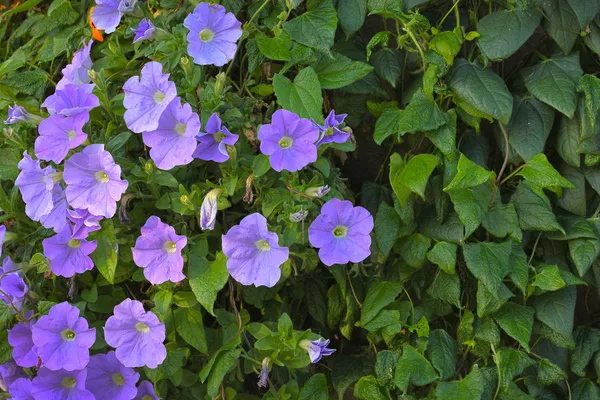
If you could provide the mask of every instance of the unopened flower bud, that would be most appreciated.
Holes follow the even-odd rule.
[[[268,383],[269,365],[271,361],[272,360],[268,357],[267,357],[263,359],[261,371],[259,375],[258,387],[261,387],[266,388]]]
[[[225,87],[226,80],[226,76],[224,72],[220,72],[216,77],[215,86],[215,93],[220,95]]]
[[[191,68],[192,66],[190,60],[187,56],[182,56],[180,59],[180,64],[185,73],[188,74],[191,72]]]
[[[202,230],[213,230],[216,222],[217,206],[217,201],[219,196],[223,193],[223,189],[213,189],[206,195],[201,206],[200,213],[200,226]]]
[[[16,104],[13,107],[9,106],[8,113],[8,118],[4,122],[5,125],[9,125],[14,124],[20,122],[25,122],[37,125],[42,121],[42,117],[30,113],[23,107]]]
[[[152,173],[154,167],[152,162],[151,161],[147,161],[144,165],[144,168],[145,172],[149,174]]]
[[[327,186],[315,187],[309,187],[309,188],[305,190],[305,194],[311,197],[318,198],[322,198],[329,193],[330,189],[330,187],[326,185]]]
[[[308,211],[306,210],[300,210],[300,211],[293,213],[292,212],[289,216],[289,220],[292,222],[296,223],[301,222],[305,219],[308,214]]]

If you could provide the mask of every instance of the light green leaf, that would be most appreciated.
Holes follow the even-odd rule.
[[[89,239],[97,241],[97,247],[95,251],[90,254],[95,266],[102,275],[109,283],[113,284],[117,267],[118,255],[118,245],[112,219],[108,219],[100,222],[101,229],[90,234]]]
[[[0,149],[0,181],[4,180],[8,180],[13,181],[18,177],[19,171],[17,165],[20,159],[18,152],[13,149],[8,148]]]
[[[447,191],[456,211],[465,229],[464,238],[468,238],[477,228],[480,225],[488,211],[489,203],[492,193],[492,189],[491,184],[487,183],[474,187],[470,187],[463,189],[452,189]]]
[[[316,72],[310,67],[306,67],[299,72],[293,82],[284,76],[276,73],[273,80],[273,85],[278,102],[283,108],[296,113],[304,118],[313,118],[319,122],[323,120],[322,111],[323,100],[319,81]]]
[[[402,392],[406,393],[409,384],[412,384],[416,386],[424,386],[432,382],[438,378],[437,374],[431,365],[422,354],[418,353],[414,348],[409,345],[403,348],[403,354],[399,359],[396,368],[394,383]]]
[[[503,306],[494,314],[494,318],[498,324],[509,336],[518,341],[521,346],[528,351],[530,350],[529,344],[533,327],[534,314],[535,312],[533,308],[517,304],[512,302],[508,302]]]
[[[376,281],[369,289],[363,304],[361,315],[361,325],[364,326],[370,321],[385,307],[393,302],[402,290],[402,284],[398,282]]]
[[[208,348],[203,325],[202,313],[194,308],[176,308],[173,313],[175,321],[177,333],[189,344],[203,354],[208,354]]]
[[[479,370],[475,366],[474,370],[461,380],[460,381],[440,382],[437,386],[435,392],[435,398],[438,400],[473,400],[480,399],[484,391],[484,380]]]
[[[456,133],[457,115],[455,110],[451,109],[445,113],[446,123],[435,130],[424,132],[426,136],[445,156],[447,160],[453,160],[456,153]]]
[[[381,116],[377,119],[373,136],[376,143],[380,145],[388,137],[397,133],[399,128],[399,124],[403,114],[403,111],[395,108],[389,108],[385,109]]]
[[[558,223],[554,214],[549,200],[542,190],[535,186],[531,185],[525,181],[521,181],[517,188],[510,201],[514,206],[519,218],[519,224],[522,230],[553,231],[559,231],[565,234],[562,226]]]
[[[575,188],[575,186],[568,180],[561,176],[559,172],[550,164],[545,154],[540,153],[528,161],[518,173],[521,176],[531,183],[540,188],[548,189],[558,194],[562,193],[560,188]]]
[[[375,367],[375,371],[377,379],[378,384],[384,387],[390,387],[393,383],[394,376],[394,372],[399,356],[394,352],[388,350],[384,350],[377,353]]]
[[[539,272],[533,277],[532,286],[540,289],[546,291],[555,291],[560,289],[566,285],[560,274],[559,269],[556,265],[543,265],[538,268]]]
[[[432,249],[427,253],[427,259],[434,264],[438,265],[443,271],[449,274],[454,274],[455,270],[457,247],[455,244],[443,241],[439,241],[441,242],[436,243]]]
[[[511,252],[511,245],[510,241],[500,243],[484,242],[473,244],[465,244],[463,250],[465,262],[468,268],[475,277],[493,294],[497,294],[503,279],[510,271],[509,259]]]
[[[425,194],[425,190],[429,177],[437,165],[438,159],[434,155],[428,154],[419,154],[409,160],[405,165],[400,165],[404,162],[398,159],[398,155],[394,153],[390,168],[390,182],[400,202],[401,206],[405,206],[411,192],[417,194],[424,199]]]
[[[328,400],[329,398],[326,376],[322,373],[318,373],[310,377],[310,378],[304,385],[299,393],[298,400]]]
[[[495,173],[492,171],[488,171],[467,158],[464,154],[461,154],[457,166],[457,173],[449,184],[444,189],[445,192],[454,189],[464,189],[478,186],[486,182],[490,181],[495,177]]]
[[[361,377],[355,385],[353,393],[356,398],[360,400],[391,400],[388,390],[378,385],[376,376],[371,375]]]
[[[322,88],[325,89],[338,89],[349,85],[365,77],[369,72],[373,70],[373,67],[365,63],[358,61],[354,61],[347,57],[338,53],[332,52],[333,58],[324,55],[320,57],[314,68]]]
[[[505,347],[498,350],[497,355],[495,358],[495,362],[499,365],[501,373],[500,372],[501,377],[500,380],[502,388],[508,388],[514,378],[522,373],[526,368],[535,364],[535,362],[525,353],[515,349]]]
[[[421,234],[417,233],[404,238],[400,242],[400,252],[405,262],[412,268],[418,268],[422,266],[426,259],[426,255],[431,243],[431,239]]]
[[[538,373],[537,378],[539,382],[543,385],[548,386],[552,385],[561,381],[567,379],[567,374],[559,367],[544,357],[539,363]]]
[[[319,3],[313,2],[318,4],[318,7],[298,16],[291,20],[284,23],[283,28],[293,40],[303,45],[307,46],[323,53],[328,54],[334,43],[334,38],[338,20],[335,9],[332,7],[331,2],[326,0]]]
[[[461,48],[461,41],[453,31],[444,31],[438,33],[433,37],[429,43],[429,48],[442,56],[448,65],[452,65],[455,57],[459,52]]]
[[[426,292],[434,298],[439,299],[457,307],[461,307],[460,300],[461,291],[460,284],[460,280],[457,274],[449,274],[443,271],[439,271],[431,285]]]
[[[224,286],[229,276],[226,266],[227,257],[221,252],[217,253],[215,261],[209,263],[206,259],[197,257],[192,251],[188,262],[189,278],[189,284],[198,301],[210,314],[214,315],[213,309],[217,294]]]
[[[600,79],[592,75],[586,74],[580,79],[576,91],[584,93],[584,102],[592,132],[595,128],[596,118],[600,112]]]
[[[272,38],[271,38],[261,34],[255,37],[256,42],[261,53],[266,57],[272,60],[283,61],[290,61],[290,50],[292,43],[288,33],[282,32]]]

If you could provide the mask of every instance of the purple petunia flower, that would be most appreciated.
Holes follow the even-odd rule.
[[[197,137],[199,142],[198,146],[194,152],[193,157],[208,161],[223,162],[227,161],[230,157],[227,151],[227,146],[233,146],[238,140],[239,136],[230,132],[226,127],[222,126],[221,120],[216,112],[209,117],[209,118],[205,127],[205,132],[201,132]]]
[[[25,378],[19,378],[14,381],[9,387],[8,391],[10,395],[12,400],[35,400],[32,394],[33,387],[31,379]]]
[[[350,201],[343,201],[335,198],[330,200],[322,206],[321,213],[310,226],[308,231],[310,244],[319,249],[319,258],[325,265],[330,266],[337,264],[345,264],[349,262],[361,262],[370,255],[371,238],[370,234],[373,229],[373,217],[365,208],[358,206],[354,208]]]
[[[114,351],[110,351],[106,354],[99,354],[91,357],[87,368],[88,372],[86,383],[86,389],[90,390],[95,396],[97,400],[130,400],[134,398],[137,392],[136,384],[140,377],[139,373],[135,372],[132,368],[126,367],[116,358]]]
[[[155,34],[155,27],[148,19],[144,18],[140,22],[137,28],[133,30],[135,34],[133,42],[134,43],[144,40],[148,40],[153,38]]]
[[[296,114],[286,110],[282,109],[277,111],[273,114],[271,124],[262,125],[258,133],[258,137],[261,141],[260,150],[263,154],[270,156],[270,163],[273,169],[279,172],[284,169],[293,172],[298,171],[310,163],[317,161],[317,149],[314,143],[316,142],[319,136],[319,129],[313,125],[311,121],[300,117]]]
[[[330,339],[324,340],[320,338],[316,341],[311,341],[308,345],[308,354],[310,359],[312,363],[316,363],[320,361],[323,356],[329,356],[337,350],[327,348],[330,342]]]
[[[116,358],[127,367],[137,367],[146,366],[154,369],[166,359],[166,348],[163,343],[166,336],[165,326],[154,313],[145,311],[141,302],[130,299],[126,299],[115,307],[113,316],[109,317],[105,324],[104,333],[106,343],[116,349]]]
[[[97,247],[97,241],[88,241],[83,237],[74,238],[72,224],[66,224],[62,231],[55,235],[42,241],[45,256],[50,260],[50,268],[55,275],[66,277],[71,277],[78,273],[82,273],[93,268],[94,264],[92,260],[89,256]]]
[[[14,361],[10,360],[10,361],[0,365],[0,389],[4,391],[8,391],[8,388],[18,379],[27,377],[22,368],[18,366]]]
[[[222,66],[232,60],[237,50],[237,41],[242,36],[241,22],[236,19],[233,13],[227,13],[225,8],[221,5],[204,2],[197,5],[193,12],[186,17],[184,21],[184,26],[190,30],[187,36],[188,46],[188,53],[193,57],[196,64]]]
[[[28,320],[15,325],[8,333],[8,342],[13,348],[12,356],[17,365],[28,368],[37,366],[38,360],[37,350],[32,339],[32,327],[36,321],[33,320]],[[26,314],[26,318],[30,318],[33,313],[32,310]]]
[[[141,71],[141,77],[135,76],[128,79],[124,85],[123,88],[125,94],[123,104],[126,109],[124,116],[127,127],[135,133],[140,133],[146,131],[152,131],[158,129],[160,117],[171,102],[176,96],[176,88],[174,83],[168,80],[169,74],[162,74],[162,65],[157,62],[150,62],[145,64]]]
[[[184,279],[183,268],[183,259],[181,252],[187,243],[187,236],[177,235],[174,228],[162,222],[158,216],[150,216],[141,229],[141,236],[137,238],[135,246],[132,250],[134,263],[144,269],[144,276],[153,284],[159,284],[167,281],[178,282]]]
[[[152,149],[150,151],[150,156],[158,168],[164,170],[168,170],[176,166],[189,164],[193,159],[192,155],[197,143],[195,137],[200,128],[200,120],[197,114],[193,112],[189,104],[184,104],[182,107],[180,98],[176,97],[169,104],[160,117],[157,129],[151,131],[143,132],[143,142]]]
[[[16,104],[13,106],[9,106],[8,111],[8,118],[4,122],[5,125],[11,125],[20,122],[25,122],[34,124],[38,124],[43,119],[36,115],[30,114],[32,113],[27,112],[25,108]]]
[[[102,217],[91,214],[86,210],[78,209],[73,210],[67,210],[67,218],[74,224],[73,229],[73,238],[80,239],[84,239],[91,232],[96,231],[101,229],[99,222],[102,218]]]
[[[104,150],[104,144],[94,144],[88,146],[81,152],[73,155],[65,163],[63,178],[67,185],[66,192],[67,201],[71,207],[86,210],[95,215],[110,218],[116,213],[116,203],[127,189],[128,183],[120,178],[121,170],[120,166],[115,163],[111,154]]]
[[[32,393],[35,400],[95,400],[95,396],[85,388],[86,383],[87,369],[76,370],[72,371],[62,370],[51,370],[42,367],[38,372],[38,376],[33,379],[33,388]]]
[[[132,12],[138,0],[96,0],[96,5],[93,10],[91,16],[92,22],[97,29],[103,30],[107,33],[111,33],[115,31],[123,15]]]
[[[43,366],[53,371],[65,370],[72,371],[85,368],[89,361],[89,348],[94,344],[96,337],[95,328],[89,328],[86,319],[80,316],[79,309],[65,302],[52,306],[47,316],[40,317],[33,327],[32,332],[33,342],[38,350],[38,354],[42,361]]]
[[[133,400],[161,400],[156,396],[153,385],[151,382],[147,381],[142,381],[138,387],[136,396]]]
[[[58,184],[55,184],[52,193],[53,206],[50,212],[40,218],[40,223],[46,228],[53,228],[56,233],[60,233],[67,223],[67,216],[68,204],[66,198],[65,190]]]
[[[63,77],[56,85],[57,90],[63,89],[66,85],[70,84],[79,85],[88,84],[92,81],[88,75],[88,71],[92,69],[93,63],[90,56],[93,41],[91,38],[87,45],[83,41],[83,47],[74,53],[71,63],[66,66],[62,71]]]
[[[68,84],[61,89],[57,89],[54,94],[45,99],[41,106],[46,108],[51,115],[56,114],[61,114],[68,117],[74,116],[78,114],[83,114],[86,123],[89,119],[89,111],[100,105],[99,100],[92,92],[94,88],[95,84],[84,84],[80,85]]]
[[[53,207],[53,197],[52,195],[54,184],[52,175],[56,172],[52,167],[48,166],[42,169],[39,160],[33,160],[25,151],[22,159],[17,166],[21,171],[14,184],[19,187],[23,200],[26,204],[25,212],[30,219],[38,221],[41,217],[50,213]]]
[[[87,135],[82,129],[87,121],[85,114],[79,114],[72,117],[66,117],[60,114],[54,114],[42,121],[38,127],[39,135],[35,142],[35,153],[38,158],[47,161],[53,161],[58,164],[65,158],[69,150],[78,147],[87,139]]]
[[[278,235],[268,230],[266,218],[258,213],[253,213],[242,219],[240,224],[230,228],[226,235],[222,235],[222,246],[224,254],[228,257],[227,268],[232,277],[243,285],[251,285],[272,287],[279,281],[281,274],[280,266],[289,259],[289,248],[278,246]]]
[[[0,287],[4,292],[6,294],[0,294],[0,300],[4,301],[7,305],[11,306],[10,309],[13,314],[18,310],[21,310],[24,298],[28,291],[28,286],[20,275],[20,267],[14,263],[12,261],[10,257],[5,257],[1,268],[0,269],[0,275],[4,275],[0,280]]]
[[[333,109],[325,119],[323,125],[319,125],[313,119],[312,121],[319,129],[320,133],[320,137],[316,144],[318,146],[329,143],[345,143],[350,137],[349,133],[339,129],[339,125],[343,124],[347,114],[340,114],[336,115]]]

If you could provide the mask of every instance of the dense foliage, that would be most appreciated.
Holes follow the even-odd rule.
[[[80,371],[82,359],[52,359],[41,331],[51,331],[62,313],[76,311],[97,336],[76,350],[92,356],[87,369],[87,389],[102,399],[100,366],[119,365],[125,385],[138,385],[164,399],[415,399],[600,399],[600,297],[600,217],[600,8],[600,0],[335,0],[223,0],[219,3],[240,22],[242,30],[231,20],[226,34],[200,27],[203,16],[200,1],[158,0],[139,1],[27,0],[0,10],[0,109],[6,120],[0,140],[0,221],[5,228],[0,279],[0,373],[4,390],[20,375],[39,387],[58,376],[63,388],[80,378],[59,368]],[[191,138],[201,130],[226,143],[209,157],[190,157],[197,139],[170,158],[159,157],[160,139],[150,137],[164,111],[132,98],[149,70],[168,75],[150,96],[159,106],[165,96],[180,96],[173,115],[200,120]],[[66,189],[65,207],[88,210],[61,220],[67,234],[48,221],[46,205],[54,192],[32,193],[23,182],[39,168],[52,191]],[[347,207],[335,198],[353,202],[351,224],[332,225],[335,238],[352,237],[356,245],[329,250],[316,233],[334,207]],[[67,97],[98,103],[84,109],[87,119],[60,115],[58,94],[76,61],[85,72]],[[267,146],[272,133],[293,119],[294,130],[322,131],[316,151],[313,137],[294,153],[276,154],[300,142],[279,140],[276,150]],[[164,340],[157,339],[139,352],[115,332],[133,311],[138,333],[164,329]],[[95,179],[115,185],[103,205],[96,194],[81,201],[86,166],[98,165]],[[103,4],[118,4],[118,19],[113,29],[91,15]],[[251,262],[240,238],[256,234],[254,251],[278,251],[277,255]],[[19,329],[31,332],[38,350],[23,355],[23,343],[10,338]],[[143,246],[170,234],[162,252],[144,256]],[[93,332],[79,325],[60,332],[65,342]],[[224,50],[200,52],[187,41],[212,42]],[[61,150],[52,137],[62,128],[69,139]],[[74,260],[64,260],[65,248],[85,254]],[[330,111],[347,115],[344,123],[331,118]],[[186,121],[173,129],[186,137]],[[216,112],[225,127],[214,130]],[[102,395],[132,400],[132,394]],[[260,278],[247,272],[257,265]],[[256,228],[238,224],[253,219]],[[326,142],[332,134],[344,140]]]

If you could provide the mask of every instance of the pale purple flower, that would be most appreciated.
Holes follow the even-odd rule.
[[[134,263],[144,269],[144,277],[153,284],[159,284],[167,281],[178,282],[184,279],[183,268],[183,258],[181,252],[187,243],[187,237],[182,235],[177,235],[174,228],[162,222],[158,216],[150,216],[141,229],[141,235],[137,238],[135,246],[132,250]]]
[[[223,162],[227,161],[230,157],[227,151],[227,146],[233,146],[238,140],[239,136],[230,132],[225,126],[222,126],[221,120],[216,112],[210,116],[204,129],[207,132],[201,132],[197,137],[199,143],[193,154],[193,157],[208,161]]]
[[[116,203],[128,187],[127,181],[120,178],[121,170],[120,166],[116,164],[111,154],[105,150],[103,144],[88,145],[82,152],[73,155],[65,163],[63,178],[67,185],[66,192],[67,201],[71,207],[86,210],[95,215],[110,218],[116,213]]]
[[[8,391],[8,389],[17,379],[27,377],[22,368],[18,366],[14,361],[10,360],[10,361],[0,365],[0,389],[4,391]]]
[[[76,51],[73,55],[72,61],[62,71],[63,77],[57,84],[56,89],[58,90],[63,89],[66,85],[71,84],[78,85],[89,84],[91,80],[87,72],[92,69],[93,63],[90,56],[93,39],[89,39],[87,46],[83,41],[83,47]]]
[[[242,219],[240,224],[230,228],[226,235],[222,235],[222,247],[224,254],[228,257],[227,268],[232,277],[243,285],[249,285],[273,287],[279,281],[281,274],[280,266],[289,259],[289,249],[278,245],[278,235],[268,230],[266,217],[258,213],[253,213]]]
[[[39,136],[35,140],[35,153],[38,158],[47,161],[54,161],[57,165],[66,157],[70,149],[74,149],[83,143],[87,139],[87,135],[82,129],[88,118],[83,114],[78,114],[72,117],[66,117],[60,114],[54,114],[42,121],[38,127]]]
[[[56,114],[60,114],[69,117],[79,114],[83,114],[86,123],[89,119],[89,111],[100,105],[99,100],[92,92],[94,88],[95,84],[84,84],[80,85],[68,84],[61,89],[57,89],[54,94],[46,98],[41,106],[46,108],[51,115]]]
[[[99,354],[91,357],[87,368],[88,372],[86,383],[86,389],[92,392],[97,400],[130,400],[134,398],[137,392],[136,384],[140,377],[139,373],[135,372],[132,368],[126,367],[116,358],[114,351],[110,351],[106,354]]]
[[[96,231],[101,229],[99,222],[103,218],[100,216],[96,216],[90,213],[86,210],[78,209],[72,210],[68,209],[67,212],[67,218],[74,224],[73,229],[73,238],[79,239],[87,237],[87,234],[91,232]]]
[[[340,114],[336,115],[333,109],[325,119],[323,125],[319,125],[313,119],[312,121],[319,129],[320,133],[320,137],[316,144],[318,146],[329,143],[345,143],[350,138],[350,134],[340,129],[339,126],[343,123],[348,114]]]
[[[269,364],[271,360],[269,357],[267,357],[263,359],[262,364],[261,371],[259,375],[258,387],[261,388],[266,388],[268,384],[269,368]]]
[[[87,369],[69,371],[61,369],[59,370],[52,370],[43,367],[38,371],[38,375],[33,380],[33,388],[32,393],[35,400],[95,400],[95,396],[85,388],[86,383]]]
[[[144,18],[140,22],[137,28],[133,30],[135,34],[133,42],[134,43],[144,40],[148,40],[153,38],[155,34],[155,27],[148,19]]]
[[[42,241],[45,256],[50,260],[50,268],[55,275],[66,277],[72,277],[77,273],[81,273],[93,269],[94,265],[92,260],[89,256],[97,247],[97,241],[85,241],[85,237],[79,236],[75,239],[72,225],[69,223],[64,226],[62,231],[55,235]]]
[[[97,29],[103,30],[107,33],[111,33],[115,31],[123,15],[132,12],[138,0],[96,0],[96,5],[92,11],[91,18],[94,25]]]
[[[52,191],[53,207],[49,213],[40,218],[40,223],[46,228],[52,228],[57,234],[64,228],[67,223],[67,214],[68,206],[65,191],[59,184],[56,183]]]
[[[166,336],[165,326],[154,313],[145,311],[141,302],[130,299],[126,299],[115,307],[113,316],[109,317],[105,324],[104,333],[106,343],[116,349],[116,358],[127,367],[137,367],[146,366],[154,369],[166,359],[166,348],[163,343]]]
[[[14,381],[9,387],[8,391],[10,395],[12,400],[35,400],[32,394],[33,387],[32,382],[29,378],[19,378]]]
[[[27,285],[21,276],[20,272],[20,268],[17,264],[13,263],[10,257],[5,257],[1,268],[0,269],[0,275],[4,275],[0,280],[0,287],[5,294],[0,294],[0,300],[4,301],[7,305],[12,306],[10,309],[13,314],[18,310],[21,310],[24,298],[28,291],[28,287]]]
[[[15,325],[8,333],[8,342],[13,347],[12,356],[17,365],[28,368],[37,366],[38,360],[37,350],[32,339],[32,327],[36,320],[28,320]],[[32,310],[26,314],[26,318],[30,318],[33,313]]]
[[[8,118],[4,122],[5,125],[11,125],[20,122],[25,122],[33,124],[37,124],[41,121],[41,117],[32,114],[27,111],[24,107],[14,104],[14,106],[9,106],[8,111]]]
[[[300,170],[308,164],[317,160],[317,150],[315,143],[319,137],[319,130],[311,121],[300,117],[296,114],[286,110],[280,109],[273,114],[271,124],[262,125],[258,133],[258,137],[261,141],[260,150],[263,154],[270,156],[270,163],[273,169],[277,171],[286,170],[293,172]]]
[[[201,206],[200,215],[200,226],[202,230],[213,230],[216,222],[216,217],[218,208],[217,203],[219,197],[223,190],[221,189],[214,189],[209,191],[205,197]]]
[[[157,129],[150,131],[142,132],[143,141],[150,149],[150,156],[158,168],[164,170],[169,170],[176,166],[189,164],[193,159],[192,155],[197,143],[195,137],[200,128],[200,120],[198,115],[192,111],[191,106],[187,103],[182,106],[180,97],[176,97],[169,104],[160,117]]]
[[[335,198],[330,200],[322,206],[321,213],[310,226],[308,231],[310,244],[319,249],[319,258],[325,265],[330,266],[337,264],[345,264],[349,262],[360,262],[367,258],[370,254],[371,239],[370,234],[373,229],[373,217],[365,208],[358,206],[354,208],[350,201],[343,201]]]
[[[236,19],[233,13],[227,13],[225,8],[221,5],[202,2],[196,6],[193,12],[186,17],[184,21],[184,26],[190,30],[187,36],[188,46],[188,53],[193,57],[196,64],[222,66],[232,60],[237,50],[237,41],[242,36],[241,22]]]
[[[4,240],[6,232],[6,226],[4,225],[0,225],[0,257],[2,254],[2,247]]]
[[[94,344],[96,337],[95,327],[90,329],[85,318],[81,317],[79,309],[65,302],[52,306],[47,315],[40,317],[33,327],[33,342],[38,350],[38,354],[42,361],[43,366],[53,371],[58,371],[62,369],[69,371],[79,370],[86,367],[89,361],[89,348]]]
[[[158,129],[160,117],[167,107],[176,96],[176,88],[174,83],[169,80],[169,74],[162,74],[162,65],[157,62],[150,62],[145,64],[141,71],[141,77],[135,76],[128,79],[124,85],[123,88],[125,94],[123,104],[126,109],[124,116],[127,127],[135,133],[140,133],[146,131],[152,131]]]
[[[153,385],[151,382],[147,381],[142,381],[138,387],[138,390],[136,396],[133,400],[161,400],[156,396]]]
[[[18,163],[18,167],[21,171],[14,184],[19,187],[23,200],[26,204],[25,212],[30,219],[38,221],[41,217],[50,213],[53,207],[53,191],[54,183],[52,175],[56,172],[54,168],[48,166],[42,169],[39,160],[33,160],[25,151],[22,160]]]
[[[327,348],[330,342],[330,339],[324,340],[320,338],[316,341],[311,341],[308,346],[308,354],[310,359],[312,363],[316,363],[320,361],[323,356],[329,356],[337,350]]]

